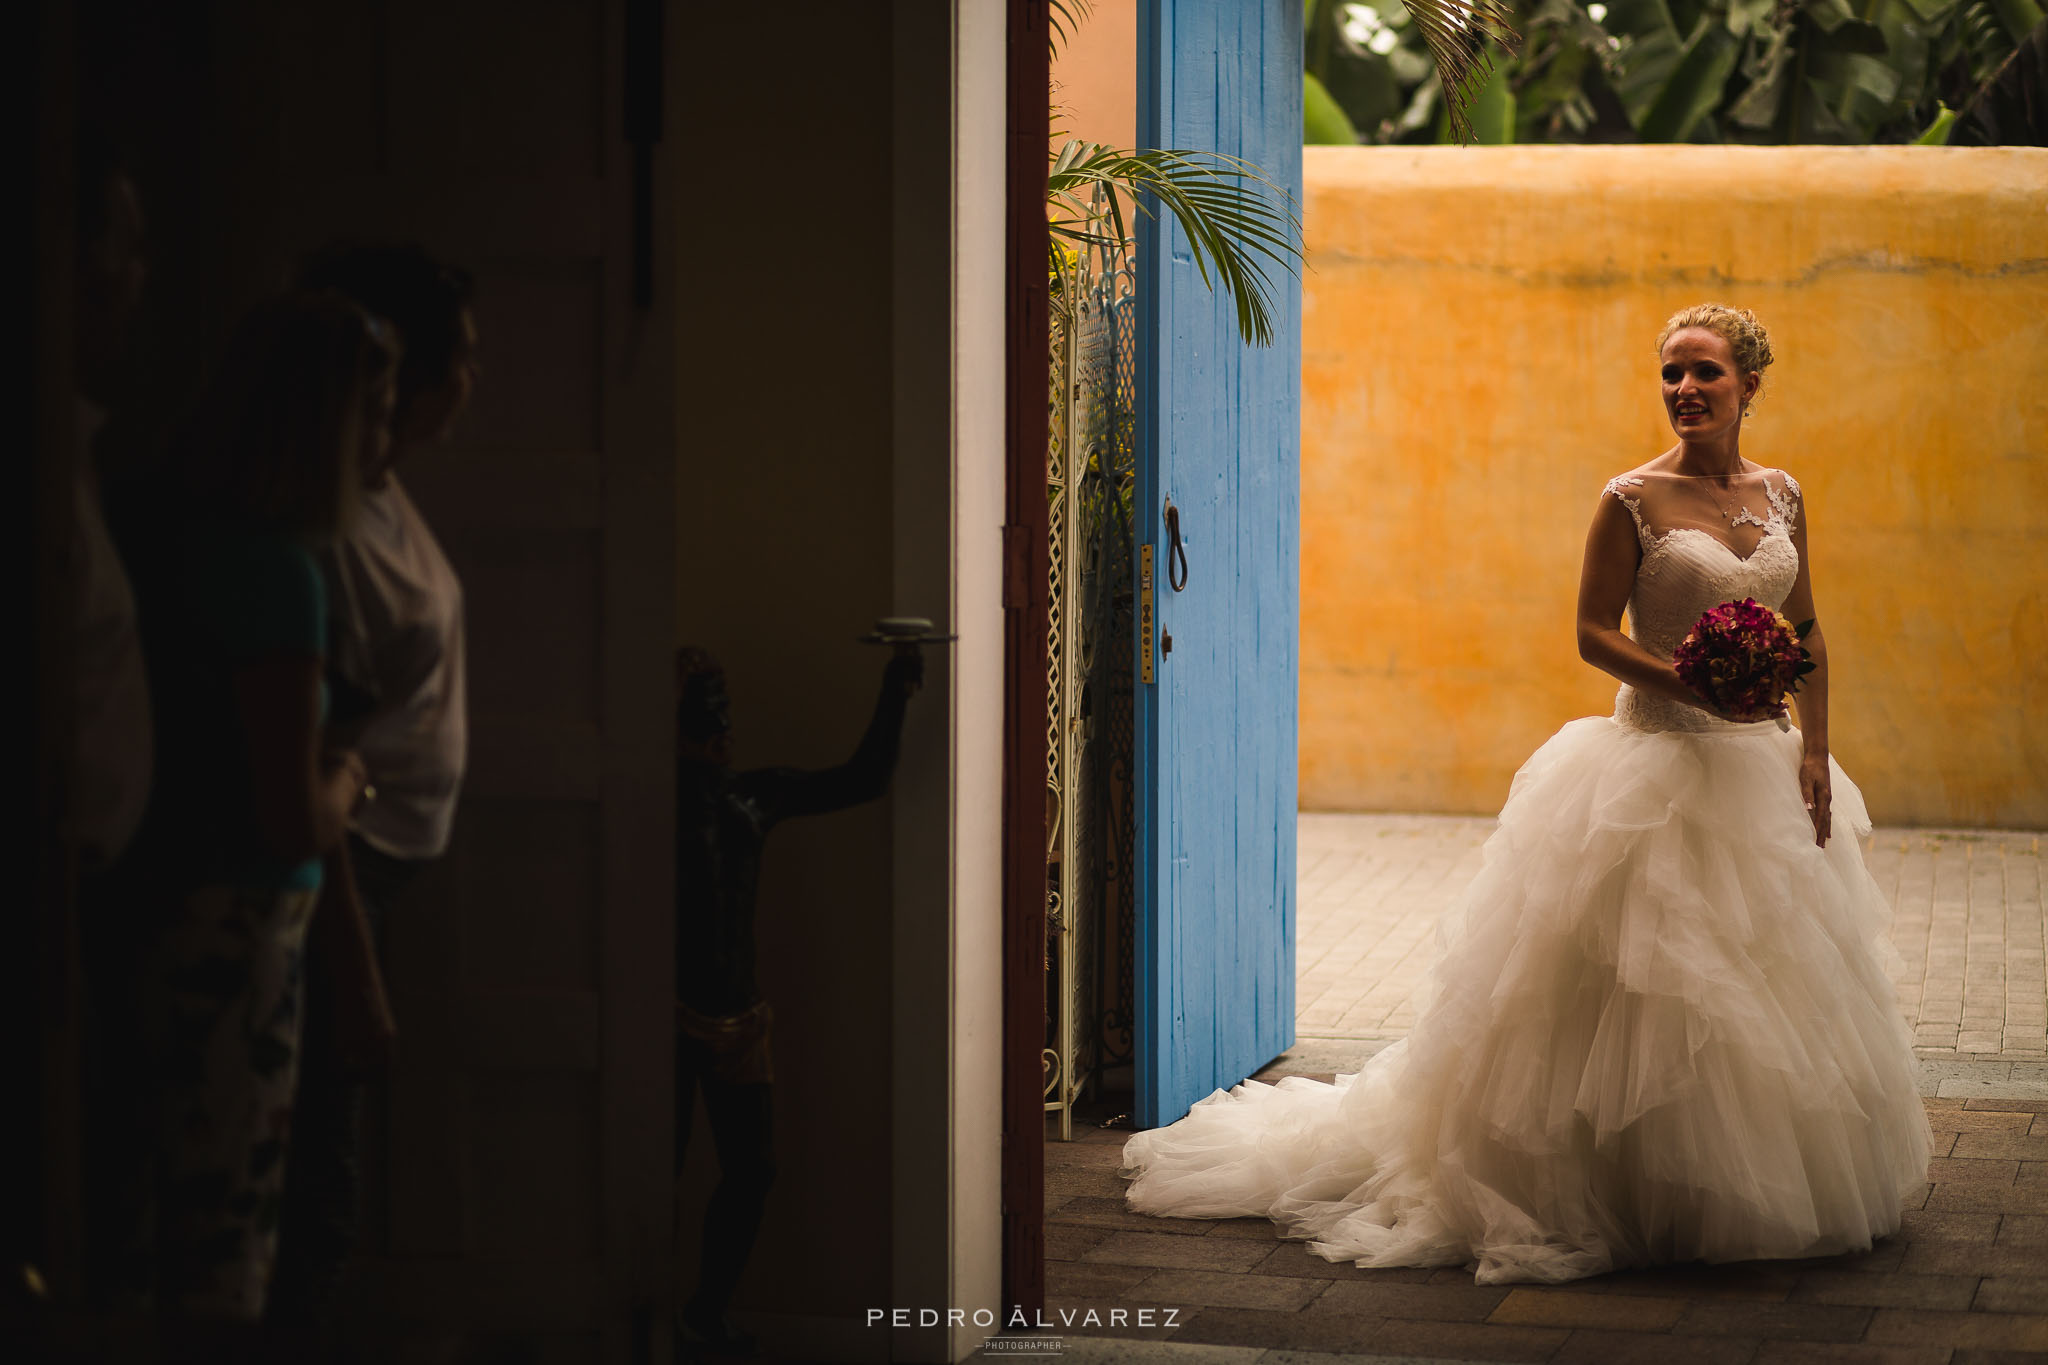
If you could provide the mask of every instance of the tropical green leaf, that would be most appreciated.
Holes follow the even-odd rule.
[[[1859,53],[1848,55],[1843,62],[1843,82],[1848,91],[1864,93],[1881,105],[1888,105],[1898,94],[1901,83],[1901,73],[1895,68],[1869,55]]]
[[[1609,0],[1607,16],[1602,25],[1608,33],[1625,38],[1643,38],[1659,33],[1668,35],[1676,47],[1681,35],[1665,0]]]
[[[1493,54],[1516,101],[1516,138],[1525,141],[1610,141],[1681,135],[1689,141],[1908,143],[1928,132],[1943,106],[1964,111],[2036,25],[2046,0],[1501,0],[1525,36],[1513,58]],[[1386,0],[1356,7],[1325,0],[1315,6],[1310,68],[1364,139],[1381,143],[1470,138],[1488,54],[1475,58],[1465,80],[1445,84],[1417,13]],[[1734,64],[1722,42],[1702,37],[1703,24],[1722,30],[1735,44]],[[1959,113],[1951,141],[1964,141],[1967,115]]]
[[[2006,35],[2013,45],[2018,46],[2044,19],[2043,9],[2033,0],[1988,0],[1991,6],[2005,27]]]
[[[1761,32],[1769,29],[1778,5],[1778,0],[1730,0],[1725,21],[1728,30],[1733,36],[1742,37],[1753,31]]]
[[[1721,104],[1724,90],[1740,54],[1740,45],[1724,26],[1704,16],[1684,49],[1671,76],[1637,126],[1640,135],[1645,142],[1681,142],[1688,139],[1697,125]]]
[[[1934,121],[1915,141],[1915,145],[1943,146],[1948,144],[1950,132],[1956,120],[1956,112],[1942,104]]]
[[[1816,46],[1821,49],[1850,54],[1876,55],[1887,53],[1888,45],[1883,30],[1877,25],[1858,18],[1849,18],[1815,35]]]
[[[1495,67],[1471,98],[1470,119],[1474,140],[1481,145],[1506,145],[1515,142],[1517,99],[1510,85],[1510,70],[1504,65]]]
[[[1586,48],[1575,43],[1563,43],[1532,73],[1525,68],[1523,82],[1513,90],[1516,106],[1516,141],[1542,141],[1556,136],[1561,129],[1575,134],[1589,127],[1598,115],[1586,93],[1587,67],[1596,60]]]
[[[1472,89],[1466,92],[1462,101],[1468,112],[1468,140],[1481,145],[1507,145],[1515,142],[1517,99],[1509,84],[1509,68],[1499,65],[1483,75],[1475,75]],[[1447,116],[1440,116],[1438,142],[1460,141]]]
[[[1796,51],[1791,40],[1792,28],[1776,31],[1768,44],[1757,50],[1742,65],[1748,85],[1727,111],[1729,121],[1741,127],[1758,130],[1769,129],[1778,122],[1786,94],[1794,83]]]
[[[1799,85],[1800,98],[1796,108],[1798,120],[1786,142],[1806,143],[1853,144],[1860,140],[1855,132],[1836,115],[1830,103],[1834,93],[1832,86],[1809,74]]]
[[[1358,132],[1345,112],[1313,73],[1304,71],[1304,141],[1308,144],[1354,145],[1359,141]]]
[[[1919,19],[1928,23],[1936,23],[1947,17],[1956,7],[1960,0],[1903,0],[1912,10]]]
[[[1613,88],[1627,110],[1632,124],[1639,127],[1671,80],[1684,54],[1685,44],[1674,29],[1655,29],[1630,38],[1625,49],[1625,64],[1612,81]]]
[[[1800,12],[1823,31],[1831,33],[1845,24],[1852,24],[1860,21],[1858,16],[1847,0],[1801,0]]]
[[[1053,235],[1080,242],[1120,241],[1129,236],[1118,191],[1130,194],[1140,210],[1151,215],[1154,202],[1169,212],[1187,238],[1190,255],[1205,286],[1225,290],[1231,297],[1241,336],[1248,344],[1267,345],[1272,341],[1273,264],[1295,275],[1301,258],[1301,226],[1293,199],[1248,162],[1219,153],[1172,150],[1121,151],[1077,139],[1066,144],[1055,157],[1047,179],[1048,203],[1073,215],[1052,217],[1048,225]],[[1104,197],[1110,232],[1105,234],[1089,196],[1098,185],[1113,191]]]
[[[2036,27],[1960,112],[1950,140],[1953,145],[2048,145],[2048,23]]]
[[[1922,107],[1932,98],[1939,105],[1938,92],[1929,89],[1929,79],[1934,66],[1930,33],[1934,26],[1920,19],[1904,0],[1875,0],[1868,17],[1881,28],[1886,42],[1886,52],[1882,59],[1900,74],[1900,89],[1894,100],[1894,113],[1914,122],[1913,111]]]

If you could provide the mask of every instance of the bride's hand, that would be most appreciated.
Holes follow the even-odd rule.
[[[1815,827],[1817,846],[1825,847],[1831,827],[1831,782],[1829,762],[1826,755],[1807,754],[1802,758],[1799,771],[1799,782],[1803,799]]]
[[[1675,667],[1665,664],[1670,686],[1667,694],[1720,720],[1738,723],[1744,723],[1768,717],[1737,714],[1724,708],[1716,702],[1696,691],[1678,675]]]

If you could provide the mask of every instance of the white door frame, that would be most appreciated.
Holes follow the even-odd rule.
[[[939,618],[960,637],[946,658],[931,657],[930,693],[947,699],[947,725],[919,729],[905,748],[894,804],[891,1283],[896,1307],[942,1310],[939,1326],[875,1330],[873,1342],[895,1360],[954,1361],[977,1351],[992,1328],[974,1325],[977,1308],[1000,1314],[1002,998],[1001,796],[1004,644],[1000,578],[1004,488],[1005,242],[1004,184],[1006,7],[986,0],[894,0],[892,119],[894,501],[894,591],[898,611]],[[964,1310],[962,1323],[944,1326],[948,1308]]]

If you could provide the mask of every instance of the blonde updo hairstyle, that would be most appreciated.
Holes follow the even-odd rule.
[[[1669,319],[1657,339],[1657,350],[1660,357],[1664,346],[1676,332],[1689,328],[1701,328],[1719,336],[1729,344],[1736,367],[1744,376],[1753,372],[1759,374],[1759,388],[1751,403],[1762,394],[1761,375],[1774,359],[1769,337],[1762,323],[1752,311],[1717,303],[1702,303],[1683,309]]]

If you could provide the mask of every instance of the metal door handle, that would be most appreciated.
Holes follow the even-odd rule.
[[[1164,519],[1169,538],[1167,574],[1170,587],[1177,592],[1185,590],[1188,579],[1188,569],[1186,556],[1180,533],[1179,510],[1169,498],[1164,505]]]

